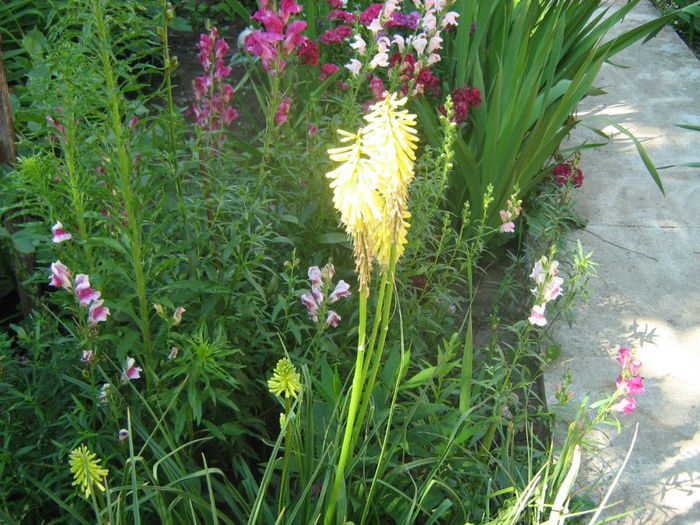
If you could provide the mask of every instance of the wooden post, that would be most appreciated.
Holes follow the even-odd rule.
[[[16,141],[8,86],[5,72],[1,46],[2,42],[0,36],[0,166],[6,164],[11,166],[16,162],[17,156]],[[34,304],[33,295],[23,284],[24,279],[29,277],[33,273],[34,261],[32,254],[23,254],[16,251],[10,242],[9,249],[15,276],[17,291],[20,303],[20,308],[25,317],[30,314]],[[11,235],[20,229],[20,225],[28,220],[28,215],[15,215],[11,217],[2,217],[2,222]]]

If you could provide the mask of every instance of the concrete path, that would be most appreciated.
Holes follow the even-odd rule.
[[[638,349],[646,393],[638,396],[639,407],[634,414],[621,417],[625,427],[620,435],[613,429],[599,438],[607,445],[598,456],[587,453],[587,469],[582,482],[593,481],[602,468],[620,466],[632,438],[635,424],[640,423],[637,444],[610,501],[622,501],[608,516],[643,507],[647,508],[613,522],[628,524],[700,524],[700,211],[700,168],[674,167],[660,171],[667,196],[663,197],[647,173],[631,141],[611,127],[603,130],[614,133],[614,142],[602,148],[584,150],[580,166],[586,179],[576,199],[578,212],[589,221],[585,229],[571,232],[570,241],[580,240],[586,252],[593,250],[599,277],[592,282],[590,296],[577,309],[577,322],[572,330],[561,324],[556,335],[563,348],[563,357],[548,370],[546,378],[549,396],[567,368],[573,372],[575,399],[579,400],[589,391],[595,400],[597,392],[614,390],[618,374],[617,349],[622,346]],[[612,58],[628,70],[605,64],[595,83],[608,94],[583,100],[578,116],[605,116],[630,130],[641,140],[657,167],[700,161],[700,133],[679,128],[676,124],[700,125],[700,62],[671,29],[667,28],[647,44],[637,44]],[[657,16],[649,2],[642,0],[619,28],[632,28]],[[577,130],[572,140],[600,139],[584,130]],[[604,492],[615,474],[609,471],[599,485]],[[609,0],[615,9],[625,4],[626,0]]]

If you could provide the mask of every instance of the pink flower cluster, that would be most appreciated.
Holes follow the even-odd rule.
[[[280,104],[277,108],[274,119],[277,124],[281,124],[288,120],[288,113],[291,106],[292,100],[289,96],[285,96],[282,100]]]
[[[618,412],[633,413],[637,406],[637,401],[633,396],[637,394],[641,394],[645,393],[641,375],[635,374],[642,365],[641,361],[635,359],[630,349],[622,347],[618,350],[619,354],[617,361],[621,363],[622,371],[616,382],[617,387],[616,396],[624,396],[622,400],[612,406],[611,410]]]
[[[479,89],[475,87],[467,87],[466,84],[452,90],[451,95],[453,103],[454,111],[453,121],[458,124],[465,121],[467,119],[469,111],[469,106],[476,108],[481,104],[482,100],[481,93]],[[443,104],[439,108],[441,114],[445,115],[446,111]]]
[[[107,317],[110,313],[109,308],[103,306],[104,300],[100,299],[101,293],[92,289],[89,280],[89,276],[85,274],[77,274],[73,282],[70,272],[67,267],[58,260],[50,265],[51,271],[49,286],[61,287],[70,292],[74,291],[81,307],[88,308],[88,324],[94,328],[98,322],[106,321]]]
[[[515,231],[515,225],[513,221],[517,218],[522,210],[521,201],[516,199],[514,194],[507,202],[507,209],[499,211],[502,223],[500,227],[500,232],[505,233],[511,233]]]
[[[528,321],[533,325],[542,327],[547,324],[547,320],[545,316],[545,308],[547,303],[559,297],[562,293],[563,278],[555,276],[558,272],[558,261],[555,260],[549,261],[546,256],[542,256],[542,258],[536,261],[530,276],[535,282],[536,286],[531,291],[536,298],[535,304],[532,308]]]
[[[192,111],[199,126],[210,131],[222,129],[238,117],[236,110],[229,104],[235,91],[231,85],[222,81],[231,74],[232,68],[225,66],[224,57],[230,48],[224,39],[218,39],[218,33],[216,27],[212,27],[209,34],[201,34],[199,43],[195,45],[199,49],[198,58],[204,69],[204,75],[197,77],[193,83],[193,93],[195,100],[192,105]]]
[[[300,13],[303,7],[292,0],[281,0],[279,9],[276,14],[271,8],[271,0],[261,0],[261,8],[251,17],[262,23],[266,30],[254,30],[245,37],[245,50],[260,57],[264,68],[273,74],[284,69],[286,62],[285,58],[290,56],[309,39],[300,33],[307,28],[307,22],[300,20],[294,20],[290,22],[291,15]],[[304,46],[305,52],[311,51],[309,47]],[[314,59],[308,56],[301,61]],[[316,49],[316,64],[318,53]]]
[[[552,171],[555,177],[556,184],[560,186],[570,184],[577,188],[581,188],[583,181],[583,177],[582,172],[575,162],[576,161],[569,160],[569,161],[558,164]]]
[[[309,318],[315,323],[319,323],[319,314],[323,315],[326,305],[333,304],[343,297],[351,295],[349,284],[342,280],[340,280],[326,299],[326,295],[332,287],[332,279],[335,272],[333,264],[327,263],[322,270],[317,266],[308,267],[308,276],[311,283],[311,291],[304,293],[301,297],[302,303],[307,307]],[[334,310],[328,310],[326,314],[325,324],[336,328],[341,318]]]

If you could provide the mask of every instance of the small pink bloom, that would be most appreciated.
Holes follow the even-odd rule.
[[[334,311],[330,310],[328,313],[325,323],[327,327],[328,326],[337,327],[339,322],[342,318]]]
[[[542,327],[546,325],[547,321],[545,315],[545,304],[541,305],[534,305],[531,311],[530,317],[528,319],[529,323],[533,325]]]
[[[515,226],[514,222],[504,222],[500,227],[500,232],[505,233],[511,233],[515,231]]]
[[[101,299],[92,303],[89,309],[88,316],[88,322],[90,326],[96,326],[98,322],[102,322],[106,321],[107,317],[110,313],[109,308],[102,306],[105,301]]]
[[[629,370],[630,373],[635,373],[642,365],[641,361],[634,359],[632,354],[629,348],[621,347],[619,350],[619,356],[617,359],[621,364],[623,370]]]
[[[416,51],[418,55],[422,55],[425,49],[428,44],[428,39],[424,36],[418,36],[412,40],[412,46]]]
[[[444,16],[441,24],[443,28],[450,26],[457,26],[457,18],[461,15],[454,11],[448,11]]]
[[[637,406],[637,402],[634,398],[630,396],[625,396],[622,400],[611,407],[611,410],[617,412],[633,413]]]
[[[172,346],[169,355],[166,357],[170,360],[174,359],[177,357],[179,350],[180,349],[176,346]]]
[[[543,296],[544,300],[548,302],[555,299],[562,294],[562,290],[561,286],[563,283],[563,279],[559,277],[553,277],[544,285]]]
[[[308,132],[308,138],[311,138],[318,130],[318,128],[313,124],[312,123],[309,127]]]
[[[118,434],[119,440],[120,442],[124,442],[129,436],[129,433],[127,429],[120,429],[120,430]]]
[[[457,309],[457,306],[455,304],[451,304],[450,306],[449,304],[448,311],[451,313],[456,313]]]
[[[327,263],[323,268],[321,271],[321,275],[323,280],[330,281],[333,277],[335,273],[334,265],[331,263]]]
[[[532,272],[529,276],[538,284],[544,284],[546,279],[547,275],[544,269],[542,259],[538,259],[534,264]]]
[[[375,35],[383,29],[382,26],[380,19],[377,17],[367,26],[370,31]]]
[[[423,29],[430,34],[434,33],[436,28],[437,20],[433,12],[426,12],[421,23]]]
[[[66,232],[61,222],[57,221],[51,229],[53,235],[52,242],[57,243],[57,244],[71,239],[72,235]]]
[[[427,48],[427,52],[430,54],[442,48],[441,43],[442,45],[442,39],[439,34],[438,32],[437,34],[436,34],[430,38]]]
[[[97,301],[101,295],[100,292],[96,291],[91,288],[88,275],[84,274],[77,274],[75,280],[75,293],[78,297],[80,306],[86,308],[93,301]]]
[[[309,318],[314,322],[318,322],[318,305],[312,294],[307,292],[301,295],[301,299],[302,303],[307,307],[308,311]]]
[[[329,297],[329,303],[332,304],[338,301],[340,298],[350,296],[351,294],[350,289],[350,285],[341,279],[337,284],[334,290]]]
[[[307,274],[310,281],[313,287],[317,287],[321,285],[323,276],[321,271],[318,266],[313,266],[308,268]]]
[[[642,383],[642,379],[641,375],[636,375],[632,377],[625,379],[621,376],[618,377],[617,382],[617,388],[626,394],[633,394],[633,395],[646,393],[644,387]]]
[[[173,316],[173,323],[174,325],[178,325],[180,324],[182,319],[182,314],[187,310],[182,306],[178,306],[175,310]]]
[[[135,115],[133,115],[133,116],[130,121],[129,120],[128,126],[130,129],[134,127],[139,121],[138,117]]]
[[[125,368],[123,372],[122,379],[123,382],[126,383],[131,380],[140,378],[140,373],[142,370],[142,368],[134,366],[135,362],[134,358],[127,357],[127,360]]]
[[[59,286],[63,287],[67,291],[71,291],[72,287],[71,276],[66,266],[61,263],[59,259],[56,262],[51,264],[51,270],[52,274],[48,277],[51,279],[49,285],[52,286]]]

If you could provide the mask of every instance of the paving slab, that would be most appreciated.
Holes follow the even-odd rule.
[[[570,233],[571,242],[581,241],[585,252],[593,251],[599,277],[591,281],[590,294],[576,309],[577,321],[572,329],[560,325],[555,335],[563,349],[562,357],[547,370],[546,381],[549,400],[567,368],[571,370],[576,401],[586,394],[614,390],[620,366],[615,359],[620,346],[634,347],[641,362],[646,394],[637,396],[639,405],[635,413],[621,418],[625,426],[619,436],[615,430],[595,436],[606,446],[598,453],[586,452],[586,470],[580,478],[582,487],[601,476],[600,490],[607,489],[631,442],[635,425],[639,423],[638,438],[630,459],[609,500],[621,502],[604,517],[641,508],[633,514],[617,519],[613,523],[690,525],[700,523],[700,229],[697,210],[700,203],[700,169],[676,166],[660,171],[667,197],[663,197],[644,167],[632,141],[612,127],[596,123],[614,136],[612,143],[601,148],[583,150],[580,166],[586,179],[576,197],[578,211],[588,222],[585,228]],[[630,130],[643,144],[657,167],[700,161],[700,133],[680,128],[677,124],[700,125],[700,62],[671,28],[664,28],[651,42],[635,44],[611,59],[625,69],[605,63],[594,84],[608,93],[586,99],[579,106],[578,117],[606,117]],[[652,5],[644,0],[630,12],[616,32],[635,27],[658,16]],[[570,142],[599,141],[600,137],[578,128]],[[609,0],[608,5],[616,9],[626,4],[625,0]]]

